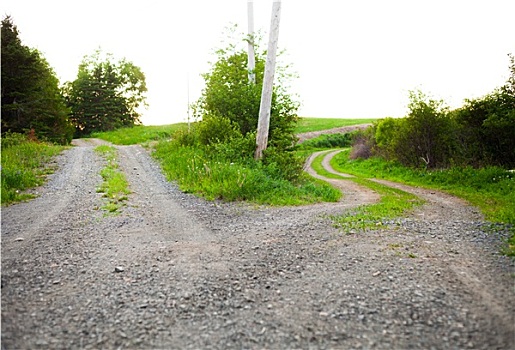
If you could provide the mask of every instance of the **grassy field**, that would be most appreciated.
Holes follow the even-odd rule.
[[[158,126],[136,126],[132,128],[124,128],[107,132],[99,132],[91,134],[90,138],[99,138],[117,145],[125,145],[140,144],[151,141],[156,141],[164,139],[168,139],[178,130],[182,130],[188,128],[187,123],[179,123],[175,124]]]
[[[345,119],[327,118],[323,118],[301,117],[295,130],[295,133],[302,133],[316,131],[331,129],[346,126],[350,126],[354,125],[371,123],[377,120],[375,119]]]

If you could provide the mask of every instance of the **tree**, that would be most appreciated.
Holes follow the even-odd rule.
[[[130,127],[140,123],[139,107],[145,105],[146,79],[141,69],[125,59],[115,62],[110,54],[103,56],[101,52],[97,51],[93,55],[85,57],[79,66],[77,77],[75,81],[67,83],[65,90],[68,105],[71,109],[71,120],[75,128],[76,136],[88,135],[95,131],[105,131],[112,130],[122,127]]]
[[[207,84],[195,106],[196,115],[202,117],[206,116],[227,118],[238,126],[241,134],[245,136],[256,131],[258,123],[266,54],[263,50],[257,50],[255,61],[255,83],[249,81],[248,76],[249,72],[247,68],[248,57],[245,49],[231,43],[226,48],[217,50],[217,60],[212,66],[210,71],[202,76]],[[280,66],[277,70],[277,83],[273,89],[269,136],[269,145],[282,150],[287,150],[295,144],[296,138],[294,134],[294,129],[297,119],[296,113],[299,105],[287,91],[286,81],[293,76],[287,72],[288,67]],[[255,39],[256,45],[259,46],[259,39]]]
[[[459,163],[467,163],[475,166],[496,165],[511,168],[515,167],[515,64],[513,55],[508,55],[510,60],[510,75],[505,85],[489,94],[480,98],[466,100],[462,108],[453,111],[453,115],[459,127],[457,133],[459,140],[459,147],[456,156]]]
[[[37,50],[24,46],[21,41],[18,30],[8,15],[2,22],[1,33],[1,73],[2,85],[1,92],[2,132],[14,132],[23,133],[32,130],[38,138],[64,144],[70,142],[73,134],[73,129],[68,120],[69,111],[59,90],[59,82],[48,63]]]

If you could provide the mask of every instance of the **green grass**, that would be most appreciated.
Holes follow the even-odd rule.
[[[363,205],[345,212],[343,215],[332,216],[331,218],[337,227],[348,233],[355,233],[360,230],[375,229],[382,226],[386,222],[390,222],[400,217],[404,216],[415,207],[424,203],[424,201],[412,194],[377,183],[361,177],[347,178],[329,172],[323,168],[322,161],[327,153],[322,153],[315,158],[312,163],[313,168],[318,174],[328,178],[341,179],[347,181],[353,181],[378,193],[381,198],[378,203],[369,205]]]
[[[112,146],[102,145],[95,148],[95,151],[101,155],[107,162],[107,165],[101,170],[100,174],[103,178],[103,182],[96,191],[104,194],[103,197],[107,199],[106,203],[101,208],[109,213],[117,213],[120,208],[124,206],[130,192],[128,186],[128,182],[123,172],[119,171],[118,165],[116,160],[117,156],[116,148]]]
[[[377,158],[372,158],[365,160],[348,160],[348,151],[344,151],[335,156],[330,164],[338,171],[364,177],[373,177],[402,182],[411,185],[442,190],[466,200],[481,210],[487,220],[496,223],[503,223],[512,227],[512,235],[508,243],[507,254],[515,257],[515,197],[515,173],[496,167],[491,167],[476,169],[470,167],[460,168],[456,167],[443,170],[412,169],[404,167],[397,163]]]
[[[210,200],[217,199],[228,201],[247,201],[258,204],[279,205],[301,205],[324,201],[331,202],[337,201],[341,193],[324,182],[317,181],[305,176],[295,185],[285,180],[272,176],[262,164],[249,161],[247,165],[213,160],[201,149],[189,147],[177,147],[174,143],[166,142],[160,142],[156,147],[154,155],[159,161],[168,179],[177,182],[182,191],[196,194]]]
[[[55,156],[66,148],[47,143],[28,141],[24,135],[14,134],[7,134],[2,137],[1,164],[1,204],[8,204],[26,200],[35,196],[24,192],[29,189],[43,184],[46,175],[53,172],[53,168],[48,166],[48,162]]]
[[[160,126],[135,126],[131,128],[124,128],[106,132],[96,132],[91,134],[90,137],[102,139],[117,145],[126,145],[141,144],[152,141],[157,141],[170,138],[177,130],[187,129],[187,123],[179,123]]]
[[[375,119],[347,119],[325,118],[311,118],[301,117],[299,121],[295,130],[295,133],[302,133],[316,131],[331,129],[345,126],[349,126],[361,124],[371,123],[377,120]]]

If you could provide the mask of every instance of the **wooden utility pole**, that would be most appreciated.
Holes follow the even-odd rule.
[[[247,0],[248,16],[248,76],[250,84],[255,84],[255,60],[254,37],[254,25],[253,4],[253,0]]]
[[[272,96],[274,75],[275,73],[276,55],[278,43],[279,30],[281,6],[281,0],[274,0],[273,5],[267,57],[265,68],[263,86],[260,107],[256,143],[255,159],[262,159],[263,151],[267,148],[271,108]]]

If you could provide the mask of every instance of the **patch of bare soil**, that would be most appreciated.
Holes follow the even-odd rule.
[[[101,182],[99,172],[105,162],[93,152],[94,142],[75,141],[77,146],[64,152],[58,159],[59,168],[35,200],[2,208],[2,349],[50,349],[57,348],[198,349],[329,348],[406,349],[511,349],[514,343],[513,261],[498,254],[503,232],[485,232],[483,220],[474,208],[445,195],[414,188],[428,203],[411,215],[377,231],[346,235],[333,228],[328,215],[341,214],[348,208],[376,201],[378,196],[345,180],[333,181],[346,194],[341,202],[299,207],[258,207],[241,203],[208,202],[180,191],[175,184],[167,181],[147,151],[139,146],[118,146],[120,168],[127,176],[132,191],[127,205],[118,216],[105,216],[99,209],[103,200],[96,189]]]

